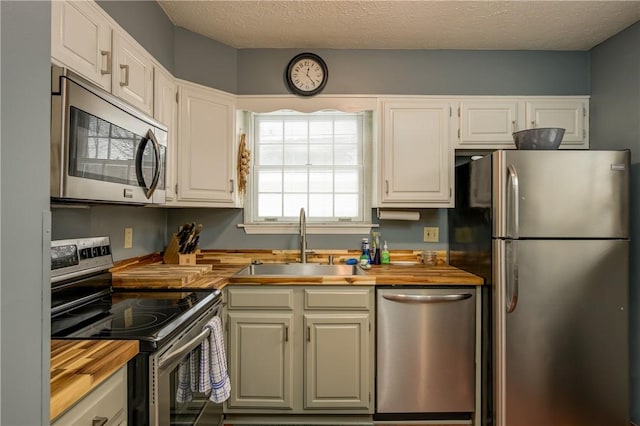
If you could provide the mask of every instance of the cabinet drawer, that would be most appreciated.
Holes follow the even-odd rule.
[[[107,419],[105,425],[109,426],[126,425],[126,389],[127,384],[126,375],[126,367],[123,367],[81,400],[74,406],[52,423],[53,426],[76,425],[91,425],[94,420],[99,418],[103,418]]]
[[[245,309],[249,308],[256,309],[268,309],[293,310],[293,289],[283,289],[271,287],[253,288],[249,289],[239,288],[232,288],[228,290],[228,309]]]
[[[304,300],[306,310],[322,309],[369,310],[371,305],[370,300],[371,291],[367,288],[355,289],[317,289],[305,289]]]

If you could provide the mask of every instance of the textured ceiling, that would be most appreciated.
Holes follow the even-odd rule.
[[[324,48],[347,49],[481,49],[512,50],[588,50],[623,29],[640,20],[640,0],[616,1],[590,1],[568,0],[560,1],[422,0],[369,0],[365,1],[321,0],[219,0],[201,1],[175,0],[158,2],[174,24],[236,48]]]

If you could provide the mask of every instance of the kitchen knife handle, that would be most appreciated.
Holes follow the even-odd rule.
[[[508,213],[507,217],[512,223],[512,229],[513,233],[510,235],[515,238],[518,238],[519,232],[519,181],[517,172],[514,166],[511,163],[507,168],[508,172],[508,176],[507,185],[510,185],[510,189],[509,193],[511,197],[511,201],[508,205],[508,207],[512,207],[510,216]]]
[[[517,253],[517,242],[513,241],[507,241],[507,251],[511,254],[506,258],[507,267],[510,268],[511,276],[507,276],[507,297],[508,301],[506,307],[506,312],[511,313],[515,311],[518,302],[519,284],[518,258]]]

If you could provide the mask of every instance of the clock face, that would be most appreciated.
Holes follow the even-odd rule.
[[[291,91],[299,95],[308,96],[314,95],[320,92],[326,84],[328,73],[327,67],[323,60],[315,54],[307,53],[303,53],[293,58],[290,62],[287,68],[286,77],[287,83]]]

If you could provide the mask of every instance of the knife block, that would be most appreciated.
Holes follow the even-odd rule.
[[[196,253],[192,253],[184,254],[179,253],[179,242],[175,234],[173,234],[171,239],[163,254],[163,262],[166,264],[191,265],[196,265]]]

